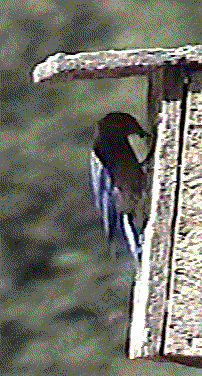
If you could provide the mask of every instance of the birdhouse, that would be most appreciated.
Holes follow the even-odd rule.
[[[202,368],[202,45],[180,47],[176,49],[152,49],[144,50],[108,51],[70,55],[59,53],[36,66],[32,74],[34,83],[38,85],[53,85],[57,82],[67,82],[74,80],[119,79],[144,75],[148,80],[147,103],[147,121],[138,121],[142,129],[142,137],[138,127],[133,129],[136,120],[125,121],[124,130],[131,153],[123,162],[126,176],[124,181],[131,180],[134,173],[142,179],[146,175],[147,200],[146,207],[142,204],[138,210],[148,212],[144,229],[144,240],[141,246],[141,257],[138,266],[133,294],[131,323],[130,327],[128,355],[130,359],[142,358],[169,359]],[[111,171],[116,181],[113,187],[118,196],[123,173],[118,174],[119,164],[106,159],[104,152],[99,156],[103,166],[114,166]],[[111,153],[117,150],[116,138],[110,137]],[[119,127],[116,135],[121,134],[122,119],[120,115]],[[149,148],[145,148],[145,140],[150,140],[147,144]],[[104,136],[101,141],[101,145],[106,141]],[[138,205],[134,202],[134,210]],[[131,214],[125,209],[127,215]],[[147,172],[148,162],[150,167]],[[121,161],[121,155],[117,160]]]

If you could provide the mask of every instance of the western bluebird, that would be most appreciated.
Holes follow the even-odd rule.
[[[141,253],[141,245],[143,238],[143,230],[148,219],[144,212],[145,201],[147,194],[147,174],[145,170],[145,161],[149,158],[152,148],[151,136],[145,132],[131,115],[124,113],[110,113],[98,122],[97,136],[90,156],[91,177],[95,200],[95,204],[101,215],[104,229],[111,240],[116,228],[119,227],[128,249],[132,253]]]

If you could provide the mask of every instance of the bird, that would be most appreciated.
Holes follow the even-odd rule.
[[[108,114],[97,122],[96,136],[94,140],[93,147],[90,153],[90,174],[96,207],[101,216],[104,229],[110,241],[118,228],[123,238],[128,252],[138,256],[141,261],[142,247],[144,239],[144,229],[148,220],[148,212],[145,213],[145,203],[147,196],[147,162],[152,154],[154,147],[154,141],[151,136],[142,128],[134,117],[127,113],[113,112]]]

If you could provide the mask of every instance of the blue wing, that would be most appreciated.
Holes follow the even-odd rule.
[[[112,179],[109,174],[107,170],[103,165],[99,158],[96,155],[94,151],[92,151],[90,157],[90,172],[95,201],[95,204],[101,216],[103,224],[104,229],[106,233],[110,239],[114,236],[113,235],[116,228],[117,216],[115,205],[115,203],[111,194],[113,188],[113,184]]]
[[[114,187],[113,179],[111,177],[109,173],[93,150],[92,149],[90,157],[90,171],[93,193],[94,191],[95,204],[102,218],[103,226],[106,233],[111,240],[117,229],[120,235],[124,240],[125,245],[128,252],[133,254],[137,253],[140,261],[141,259],[143,235],[142,232],[139,235],[133,223],[132,216],[131,214],[117,212],[115,202],[112,195],[112,191]]]

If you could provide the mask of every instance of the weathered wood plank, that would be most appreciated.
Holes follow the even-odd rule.
[[[164,100],[162,104],[161,123],[159,124],[154,167],[151,213],[149,222],[145,231],[145,242],[143,250],[143,256],[142,269],[135,287],[133,319],[131,329],[130,358],[162,355],[173,360],[186,362],[185,357],[197,357],[199,366],[202,366],[202,244],[202,106],[202,73],[198,72],[191,75],[189,86],[188,81],[184,80],[185,90],[176,81],[177,91],[173,91],[172,81],[177,79],[174,71],[170,71],[165,74],[167,88],[162,96],[171,102]],[[185,127],[183,117],[186,110]],[[186,98],[187,87],[189,92]],[[167,80],[168,74],[171,80]],[[191,364],[190,358],[187,364]],[[168,82],[170,82],[170,91]]]
[[[165,354],[172,352],[187,355],[202,355],[202,92],[197,94],[188,91],[187,106],[183,145],[178,208],[176,225],[175,230],[175,236],[172,265],[172,278],[170,290],[170,297],[168,309],[168,321],[166,327]]]
[[[78,79],[122,78],[138,74],[146,74],[157,69],[160,66],[167,64],[179,67],[184,67],[189,70],[197,70],[202,68],[202,45],[189,46],[189,45],[173,49],[152,48],[148,49],[138,49],[119,51],[109,50],[111,51],[85,52],[79,53],[75,55],[67,55],[64,53],[58,53],[54,56],[50,56],[43,62],[34,67],[32,74],[33,83],[37,83],[44,81],[63,82]]]
[[[166,302],[166,287],[168,275],[169,252],[171,240],[171,236],[172,214],[174,210],[174,195],[176,187],[177,159],[179,133],[180,109],[180,101],[168,103],[164,100],[162,111],[162,121],[159,125],[158,135],[155,156],[151,210],[150,220],[145,231],[145,243],[143,247],[143,254],[142,269],[139,281],[137,281],[134,297],[135,295],[133,318],[131,329],[131,349],[130,358],[141,356],[153,355],[160,351],[162,329]]]

